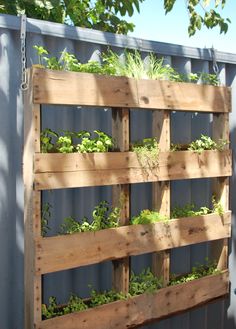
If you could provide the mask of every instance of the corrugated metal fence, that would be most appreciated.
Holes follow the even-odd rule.
[[[23,115],[22,96],[19,88],[21,79],[20,28],[20,18],[0,14],[0,329],[23,329],[23,260],[24,256],[23,241],[23,186],[22,179]],[[171,44],[155,42],[84,29],[65,26],[59,24],[27,19],[27,66],[38,62],[32,46],[36,44],[43,45],[56,55],[66,47],[68,51],[75,53],[81,61],[98,58],[99,54],[109,47],[120,54],[127,48],[138,48],[144,56],[151,51],[162,57],[180,72],[212,72],[212,55],[210,49],[199,49]],[[236,265],[236,228],[234,224],[232,244],[230,250],[231,296],[225,303],[219,302],[151,325],[144,328],[169,329],[236,329]],[[111,284],[111,266],[108,262],[103,264],[47,275],[44,280],[44,297],[46,301],[50,295],[56,295],[62,303],[72,291],[85,296],[88,292],[87,284],[92,284],[95,288],[108,289]],[[44,193],[44,199],[50,202],[53,206],[51,225],[56,233],[63,218],[70,215],[79,216],[89,216],[93,206],[103,199],[111,200],[111,190],[108,186],[65,191],[61,190]],[[101,129],[109,133],[111,132],[111,114],[103,111],[86,111],[82,109],[71,111],[62,106],[59,117],[51,106],[43,120],[43,127],[49,127],[56,130],[63,129],[86,130]],[[197,137],[202,133],[211,134],[211,116],[203,114],[172,113],[172,142],[188,142]],[[210,181],[202,179],[172,183],[172,204],[182,204],[193,201],[197,205],[207,205],[211,200]],[[233,112],[230,116],[232,149],[236,147],[236,55],[226,53],[216,52],[222,83],[233,87]],[[177,273],[189,271],[191,266],[204,260],[208,252],[207,243],[173,250],[171,257],[171,271]],[[131,111],[131,139],[135,140],[150,136],[151,118],[149,111]],[[132,187],[132,215],[136,214],[139,210],[150,207],[150,184],[137,184]],[[146,256],[132,257],[132,269],[139,270],[150,264],[150,257]],[[235,214],[236,204],[234,197],[236,190],[235,173],[231,185],[231,208]]]

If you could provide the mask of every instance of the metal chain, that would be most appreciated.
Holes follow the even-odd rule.
[[[26,70],[26,15],[22,14],[24,15],[21,15],[21,28],[20,32],[21,46],[21,68],[22,72],[21,81],[21,85],[20,87],[22,91],[24,91],[28,89],[27,75]]]
[[[217,77],[218,79],[219,77],[219,69],[216,58],[216,51],[212,45],[211,51],[212,53],[213,66],[213,70]]]

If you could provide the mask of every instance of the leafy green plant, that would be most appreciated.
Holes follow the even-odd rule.
[[[191,217],[196,216],[206,215],[212,213],[212,212],[213,211],[206,207],[201,207],[198,209],[197,210],[194,204],[187,204],[182,207],[178,206],[174,207],[171,212],[171,218],[172,218]]]
[[[151,169],[157,167],[159,163],[159,146],[157,141],[156,138],[146,138],[142,140],[142,141],[134,143],[132,147],[132,150],[137,154],[138,160],[143,168],[149,168]]]
[[[125,300],[129,297],[127,294],[120,292],[116,292],[113,290],[101,292],[97,292],[95,289],[91,290],[90,296],[91,298],[89,302],[89,307],[94,307],[109,303],[119,300]]]
[[[86,310],[88,307],[81,298],[75,295],[71,295],[67,304],[62,310],[63,314],[67,314],[80,311]]]
[[[51,210],[50,212],[51,207],[52,207],[50,203],[45,203],[42,208],[41,221],[41,233],[43,237],[47,235],[47,233],[49,229],[50,231],[49,222],[51,218]]]
[[[55,150],[55,146],[54,139],[56,139],[58,138],[58,134],[50,129],[48,128],[47,128],[43,130],[40,135],[41,148],[41,152],[43,153],[47,153],[52,152]]]
[[[132,296],[136,296],[145,293],[152,293],[156,291],[158,289],[162,288],[163,284],[161,279],[159,279],[151,272],[150,268],[146,268],[148,269],[144,269],[141,273],[137,275],[132,272],[131,273],[129,289],[129,294]]]
[[[169,284],[170,286],[187,282],[195,280],[206,276],[220,273],[220,271],[218,270],[215,262],[209,262],[207,259],[207,264],[205,265],[200,264],[192,268],[192,269],[191,273],[185,275],[179,276],[178,276],[174,274],[171,275]]]
[[[50,297],[48,306],[45,304],[42,305],[42,314],[44,319],[48,319],[53,317],[78,311],[82,311],[90,308],[99,306],[119,300],[125,300],[133,296],[137,296],[146,293],[153,293],[164,286],[162,278],[157,278],[151,271],[149,267],[138,274],[131,273],[129,288],[129,292],[126,294],[112,290],[101,292],[96,291],[95,289],[91,289],[90,298],[84,301],[79,297],[75,295],[71,296],[66,306],[61,306],[57,304],[55,297]],[[206,264],[198,264],[192,268],[192,272],[185,275],[179,276],[172,274],[170,279],[169,286],[170,286],[187,282],[206,276],[220,273],[216,266],[216,262],[210,262],[206,259]]]
[[[171,218],[191,217],[196,216],[201,216],[213,213],[218,213],[216,214],[222,215],[224,212],[224,210],[222,205],[219,200],[217,203],[215,196],[213,196],[212,199],[212,209],[209,208],[204,206],[197,209],[195,205],[193,204],[187,204],[181,207],[179,206],[174,207],[171,212]]]
[[[81,63],[74,54],[70,53],[65,50],[61,52],[60,58],[54,57],[56,56],[51,57],[49,51],[43,47],[35,45],[34,48],[36,49],[40,66],[41,66],[54,70],[65,70],[69,71],[93,73],[120,76],[125,76],[130,78],[141,79],[166,80],[180,82],[196,82],[206,84],[219,85],[219,80],[215,74],[201,73],[180,74],[172,67],[168,64],[164,64],[164,58],[158,58],[151,52],[145,61],[141,58],[141,54],[138,50],[132,51],[126,50],[122,57],[110,50],[102,54],[102,63],[95,61],[89,61],[86,63]]]
[[[131,222],[133,225],[140,224],[149,224],[158,222],[163,221],[168,221],[168,217],[163,215],[156,211],[152,211],[147,209],[143,210],[142,210],[139,215],[132,217]]]
[[[200,138],[190,143],[188,149],[189,150],[199,153],[200,153],[205,150],[217,150],[222,151],[228,143],[228,141],[221,139],[217,142],[212,140],[211,137],[207,136],[202,134]]]
[[[71,217],[64,218],[64,222],[61,226],[61,234],[72,234],[80,232],[92,231],[96,231],[109,228],[117,227],[119,224],[120,211],[121,211],[119,207],[114,207],[116,208],[109,209],[107,201],[101,201],[94,209],[92,215],[93,219],[91,224],[85,216],[82,220],[78,221]]]
[[[102,152],[107,152],[113,149],[114,145],[114,142],[111,136],[99,130],[94,130],[95,137],[91,137],[90,133],[86,131],[74,132],[66,131],[62,131],[63,135],[60,135],[52,130],[47,128],[41,132],[41,149],[43,153],[53,152],[68,153],[77,152],[81,153]],[[74,140],[79,138],[80,142],[76,144]]]
[[[52,296],[50,297],[49,298],[49,302],[48,307],[46,304],[42,304],[42,314],[43,318],[47,319],[54,318],[52,317],[63,315],[63,312],[59,310],[57,302],[56,297]]]

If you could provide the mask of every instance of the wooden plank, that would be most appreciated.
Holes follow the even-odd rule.
[[[130,135],[130,116],[129,109],[117,109],[112,108],[112,135],[116,143],[116,147],[119,151],[124,152],[129,151]],[[112,286],[114,290],[120,292],[128,293],[129,289],[130,265],[130,261],[129,256],[121,259],[112,261],[113,268],[112,271]],[[130,188],[129,184],[119,185],[113,186],[112,191],[113,201],[112,199],[113,206],[117,206],[121,207],[120,225],[128,225],[130,216]],[[121,245],[120,248],[124,248]]]
[[[205,112],[231,112],[231,99],[230,88],[224,87],[219,87],[208,85],[200,85],[189,83],[179,83],[161,80],[138,80],[137,83],[139,102],[140,107],[154,109],[172,110],[176,111],[180,110],[184,111]]]
[[[33,158],[34,150],[40,151],[40,142],[37,137],[40,130],[40,105],[32,105],[32,91],[31,87],[32,77],[30,73],[28,75],[29,87],[24,96],[24,142],[25,142],[23,158],[24,199],[24,237],[25,235],[24,244],[24,272],[25,312],[25,328],[29,329],[33,328],[34,322],[41,321],[41,306],[42,302],[41,289],[41,276],[34,276],[35,259],[34,246],[34,238],[37,237],[39,238],[41,234],[41,215],[40,217],[41,209],[41,192],[37,192],[33,191],[34,180],[33,167]]]
[[[170,114],[166,111],[153,111],[152,129],[153,131],[152,136],[156,138],[159,143],[159,147],[161,152],[169,151],[170,147]],[[169,180],[164,182],[154,182],[152,185],[152,208],[155,210],[168,217],[170,217],[170,184]],[[152,254],[152,271],[157,277],[162,278],[165,286],[169,283],[170,261],[170,252],[166,250],[161,252]]]
[[[204,216],[191,217],[171,220],[168,222],[162,222],[146,225],[132,225],[111,229],[94,232],[87,232],[70,235],[58,236],[47,238],[38,238],[35,242],[36,257],[35,272],[41,274],[98,263],[104,261],[123,258],[128,256],[166,250],[173,248],[229,237],[230,235],[231,212],[228,211],[223,215],[212,214]]]
[[[210,249],[210,258],[218,262],[218,267],[220,270],[228,268],[228,239],[222,239],[224,240],[217,241],[211,244]],[[220,177],[213,180],[212,189],[212,194],[216,196],[216,200],[220,201],[222,205],[224,210],[229,210],[229,178],[224,178]],[[214,140],[223,139],[229,141],[229,114],[213,114],[213,121],[212,134]],[[228,147],[229,149],[229,144]]]
[[[229,275],[227,270],[221,274],[203,277],[203,278],[186,283],[168,287],[159,290],[152,294],[145,294],[131,298],[125,301],[118,301],[81,312],[74,313],[51,319],[42,321],[36,325],[36,329],[50,329],[48,328],[63,329],[65,328],[70,329],[89,329],[94,328],[95,323],[97,329],[111,329],[115,328],[120,329],[129,328],[133,328],[149,322],[159,320],[165,317],[189,310],[194,307],[201,305],[211,300],[221,296],[225,296],[229,291]]]
[[[174,110],[206,112],[227,112],[231,110],[230,88],[226,87],[218,87],[207,85],[201,85],[186,83],[180,83],[157,80],[135,80],[130,78],[122,77],[104,76],[96,74],[81,73],[61,71],[55,71],[33,68],[34,84],[34,103],[47,104],[56,104],[115,107],[121,107],[151,109]]]
[[[123,77],[104,76],[96,74],[80,73],[61,71],[46,70],[34,68],[33,70],[34,80],[34,103],[49,104],[83,105],[87,106],[132,107],[137,107],[137,93],[136,82],[134,79],[130,79]]]
[[[88,154],[84,155],[80,154],[38,154],[35,163],[36,172],[35,177],[35,188],[39,190],[50,189],[89,186],[110,185],[160,181],[209,177],[228,176],[232,175],[231,160],[232,157],[230,149],[222,152],[216,151],[205,151],[200,154],[188,151],[168,152],[161,152],[159,156],[159,166],[156,168],[143,168],[138,161],[136,154],[129,152],[93,154]],[[50,159],[50,161],[45,161],[43,166],[41,160],[37,161],[37,159],[44,159]],[[37,172],[44,169],[44,172]],[[81,170],[83,167],[83,175]]]

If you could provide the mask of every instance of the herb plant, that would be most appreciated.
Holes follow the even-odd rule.
[[[110,136],[103,132],[99,130],[94,130],[95,137],[92,137],[90,132],[86,131],[74,132],[67,131],[63,131],[60,135],[52,130],[47,128],[41,132],[41,149],[43,153],[53,152],[66,153],[70,153],[77,152],[81,153],[102,152],[107,152],[113,149],[114,145],[114,141]]]
[[[75,295],[71,296],[66,306],[61,306],[57,304],[55,297],[49,297],[49,305],[43,304],[42,307],[42,311],[43,319],[48,319],[57,316],[74,312],[86,310],[88,308],[92,308],[119,300],[125,300],[133,296],[137,296],[146,293],[153,293],[159,289],[163,288],[162,278],[158,278],[153,274],[149,268],[143,270],[140,274],[131,273],[129,288],[129,292],[127,294],[116,292],[112,290],[101,292],[92,289],[90,293],[90,298],[84,301],[79,297]],[[208,262],[207,260],[207,264],[203,265],[200,264],[192,268],[192,272],[188,274],[179,276],[172,274],[170,278],[169,286],[171,286],[195,280],[205,276],[216,274],[220,273],[216,266],[215,262]]]
[[[168,221],[168,217],[165,216],[156,211],[152,211],[147,209],[143,210],[142,210],[139,215],[132,217],[131,222],[133,225],[140,224],[149,224],[158,222],[163,221]]]
[[[204,206],[197,209],[195,205],[193,204],[187,204],[181,207],[179,206],[174,207],[171,212],[171,218],[191,217],[196,216],[201,216],[213,213],[218,213],[216,214],[222,215],[224,212],[224,210],[222,205],[219,200],[217,203],[215,196],[213,196],[212,199],[212,209],[209,208]]]
[[[212,140],[211,137],[207,136],[202,134],[200,138],[190,143],[188,149],[189,150],[199,153],[200,153],[205,150],[217,150],[222,151],[228,143],[228,141],[221,139],[217,142]]]
[[[136,296],[145,293],[152,293],[159,289],[163,287],[162,279],[158,279],[151,271],[150,268],[146,268],[148,269],[144,269],[141,273],[137,275],[132,272],[131,273],[129,289],[129,292],[131,296]]]
[[[181,74],[168,64],[164,64],[164,58],[158,58],[151,52],[146,60],[143,60],[140,52],[136,50],[134,51],[126,50],[121,58],[115,53],[110,50],[102,54],[101,59],[102,63],[95,61],[89,61],[86,63],[81,63],[74,54],[67,52],[66,50],[62,51],[60,57],[50,56],[48,50],[41,46],[34,45],[35,50],[36,49],[38,56],[39,66],[54,70],[62,70],[110,75],[121,76],[125,76],[130,78],[141,79],[166,80],[180,82],[192,82],[206,84],[219,85],[218,77],[214,74],[200,73]]]
[[[208,136],[201,134],[200,138],[193,141],[189,144],[171,144],[171,146],[170,150],[173,151],[189,150],[195,152],[200,153],[204,151],[205,150],[214,150],[223,151],[225,148],[229,143],[227,140],[221,139],[217,141],[212,140],[212,138]]]
[[[101,201],[94,209],[92,215],[93,219],[91,224],[86,217],[85,217],[78,221],[71,217],[64,218],[64,222],[61,226],[61,234],[72,234],[80,232],[95,231],[104,229],[116,227],[119,225],[120,210],[119,206],[109,210],[108,202],[106,201]]]

